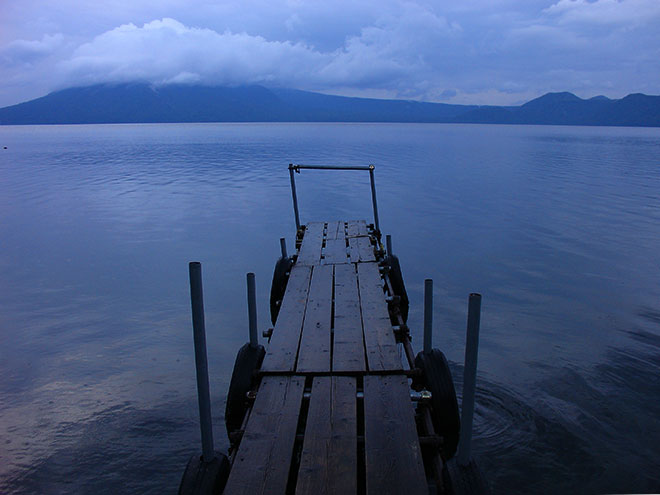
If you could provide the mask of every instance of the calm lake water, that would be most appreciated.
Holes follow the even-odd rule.
[[[660,492],[660,129],[523,126],[324,124],[202,124],[192,125],[0,126],[0,493],[175,493],[188,457],[199,449],[187,268],[188,260],[202,261],[216,447],[225,451],[224,400],[236,351],[247,338],[245,272],[256,272],[259,325],[269,327],[268,292],[281,236],[292,246],[295,227],[288,181],[287,163],[375,164],[382,231],[392,234],[411,301],[410,323],[416,350],[421,347],[423,279],[435,279],[434,342],[450,359],[460,396],[468,293],[481,291],[483,298],[474,452],[496,493]],[[368,173],[303,171],[297,178],[302,221],[371,218]]]

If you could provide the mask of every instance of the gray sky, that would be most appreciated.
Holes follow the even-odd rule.
[[[179,82],[215,84],[252,83],[312,90],[335,94],[412,99],[455,103],[518,104],[550,91],[571,91],[584,98],[602,94],[616,99],[632,92],[660,94],[660,0],[465,0],[454,2],[367,0],[304,1],[300,0],[253,0],[215,2],[202,0],[97,0],[0,0],[0,107],[21,102],[60,88],[104,82],[144,81],[156,84]]]

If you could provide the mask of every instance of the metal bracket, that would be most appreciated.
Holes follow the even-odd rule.
[[[296,225],[296,229],[299,230],[301,226],[298,205],[294,173],[300,173],[302,169],[315,170],[367,170],[370,174],[370,180],[375,229],[379,236],[380,234],[378,211],[376,195],[374,171],[376,167],[372,164],[365,166],[338,166],[316,165],[306,165],[289,163],[289,167],[290,179]]]

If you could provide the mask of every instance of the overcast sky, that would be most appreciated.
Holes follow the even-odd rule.
[[[571,91],[584,98],[602,94],[616,99],[634,91],[660,95],[660,0],[464,0],[453,2],[378,0],[336,0],[332,1],[274,0],[209,1],[199,0],[0,0],[0,107],[35,98],[60,88],[106,82],[146,81],[150,83],[259,84],[312,90],[335,94],[412,99],[453,103],[518,104],[550,91]]]

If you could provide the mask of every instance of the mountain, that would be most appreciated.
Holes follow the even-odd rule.
[[[75,124],[108,123],[205,122],[424,122],[469,123],[592,125],[660,126],[660,96],[632,94],[617,101],[600,96],[585,100],[570,93],[549,93],[517,107],[457,105],[399,100],[389,100],[335,96],[289,89],[270,89],[260,86],[217,87],[207,86],[173,85],[157,87],[139,83],[102,85],[64,89],[34,100],[0,109],[0,124]]]
[[[477,108],[476,106],[458,105],[420,102],[407,100],[389,100],[335,96],[289,89],[273,89],[272,92],[289,108],[295,111],[295,115],[304,121],[357,122],[450,122],[467,110]]]
[[[99,85],[61,90],[31,101],[0,109],[0,123],[7,124],[137,123],[170,122],[201,122],[231,120],[247,121],[260,120],[264,114],[280,110],[279,99],[269,91],[258,86],[233,88],[196,86],[167,86],[157,89],[145,84],[122,84],[118,85]]]
[[[559,125],[622,126],[660,126],[660,96],[651,96],[640,94],[632,94],[618,100],[614,100],[601,96],[588,99],[582,99],[571,93],[564,92],[560,93],[549,93],[528,102],[518,107],[478,107],[459,116],[456,121],[466,123],[534,124]]]
[[[31,101],[0,109],[0,124],[144,123],[163,122],[280,122],[284,121],[375,122],[447,122],[469,108],[475,107],[407,101],[341,97],[288,89],[269,89],[259,86],[219,87],[180,85],[153,87],[146,84],[121,84],[117,85],[99,85],[61,90]]]

